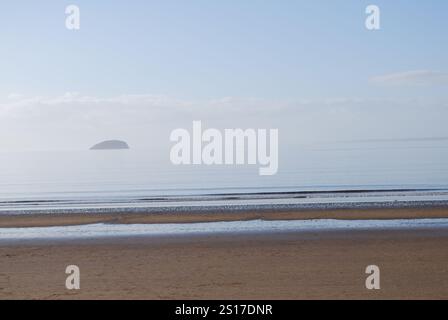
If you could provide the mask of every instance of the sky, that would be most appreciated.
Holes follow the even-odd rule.
[[[162,147],[168,142],[170,131],[178,127],[190,128],[192,120],[202,120],[206,126],[222,128],[249,127],[278,128],[283,142],[288,146],[346,140],[448,137],[448,40],[448,2],[444,0],[405,0],[385,1],[340,0],[294,1],[228,0],[224,1],[182,0],[149,1],[51,0],[31,1],[17,0],[0,4],[0,142],[0,151],[85,149],[104,139],[122,139],[137,147]],[[81,29],[76,31],[65,29],[65,7],[71,4],[79,6],[81,13]],[[365,28],[366,6],[375,3],[381,10],[381,30],[370,31]]]

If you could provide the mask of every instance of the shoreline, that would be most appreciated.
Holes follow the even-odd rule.
[[[277,189],[288,189],[288,191],[275,191],[239,192],[195,193],[187,194],[189,193],[169,194],[170,195],[159,194],[148,196],[133,197],[132,201],[137,202],[142,201],[164,202],[184,200],[205,201],[209,199],[221,200],[236,199],[248,199],[261,197],[267,199],[300,197],[302,198],[324,196],[351,195],[356,195],[365,196],[379,194],[385,194],[389,195],[396,194],[448,194],[448,187],[439,187],[435,188],[383,188],[373,189],[365,188],[353,189],[347,188],[315,190],[310,189],[302,190],[290,190],[286,187],[280,187]],[[33,204],[56,203],[71,202],[74,200],[62,199],[44,199],[0,200],[0,205],[9,204],[15,205],[26,204]],[[167,189],[163,189],[160,191],[174,191]],[[203,189],[193,189],[190,191],[197,191]],[[276,188],[267,188],[271,190]],[[233,190],[236,188],[228,188]]]
[[[191,239],[211,238],[218,239],[241,237],[260,237],[296,235],[304,236],[309,235],[321,235],[324,239],[326,235],[345,234],[368,234],[379,231],[384,232],[418,232],[430,231],[432,235],[448,234],[448,219],[371,220],[336,220],[332,219],[310,220],[278,220],[272,221],[258,220],[223,222],[157,224],[95,224],[71,226],[20,228],[2,228],[0,235],[0,246],[37,245],[48,243],[53,245],[68,243],[112,243],[133,242],[137,243],[142,239],[146,241],[170,241],[174,239],[187,242]]]
[[[200,212],[176,210],[144,213],[123,212],[107,213],[61,213],[0,215],[0,227],[4,237],[0,244],[0,299],[198,299],[250,300],[257,299],[448,299],[448,206],[442,206],[438,203],[393,203],[367,208],[362,207],[300,210],[260,210],[214,211],[204,207]],[[81,291],[69,291],[65,289],[66,267],[73,264],[79,266],[81,273]],[[365,289],[366,267],[373,264],[381,268],[381,290],[370,291]],[[43,227],[58,226],[55,234],[65,236],[52,238]],[[195,225],[203,222],[211,222],[212,226]],[[337,228],[324,229],[327,222]],[[427,219],[440,219],[440,221],[423,221]],[[132,232],[126,234],[128,226]]]
[[[115,224],[156,224],[179,223],[225,222],[236,221],[263,220],[269,221],[334,219],[341,220],[384,220],[407,219],[429,219],[448,218],[448,203],[444,201],[431,202],[401,202],[379,203],[334,204],[292,205],[282,205],[223,207],[182,207],[122,209],[118,208],[105,209],[98,212],[98,208],[92,211],[86,210],[57,211],[43,212],[35,211],[31,213],[0,213],[0,228],[17,228],[63,226],[83,225],[100,223]]]

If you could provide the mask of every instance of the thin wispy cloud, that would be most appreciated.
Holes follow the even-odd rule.
[[[446,119],[448,115],[448,100],[439,98],[403,99],[391,99],[345,97],[318,99],[269,100],[239,97],[225,97],[213,99],[187,99],[161,95],[143,94],[128,94],[112,96],[90,96],[77,93],[67,93],[62,95],[48,96],[11,95],[0,102],[0,150],[47,149],[84,149],[99,141],[118,138],[129,142],[134,146],[167,146],[166,140],[172,130],[179,127],[188,128],[194,120],[201,119],[206,127],[227,128],[279,128],[284,144],[290,146],[318,141],[381,138],[434,137],[447,136]]]
[[[444,85],[448,85],[448,73],[425,70],[417,70],[413,71],[409,71],[376,76],[370,79],[372,83],[380,85],[401,86],[421,86]]]

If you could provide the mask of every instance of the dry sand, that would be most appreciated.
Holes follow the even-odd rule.
[[[72,242],[0,243],[0,299],[235,299],[367,299],[401,299],[405,298],[428,299],[448,299],[448,229],[427,230],[375,231],[337,231],[266,234],[228,235],[176,237],[138,237],[129,239],[89,240]],[[71,264],[77,264],[81,270],[81,290],[75,292],[65,290],[65,267]],[[381,290],[369,291],[365,289],[365,267],[376,263],[381,269]]]

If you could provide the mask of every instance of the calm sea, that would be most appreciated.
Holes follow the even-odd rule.
[[[282,149],[279,156],[279,173],[273,176],[258,176],[258,166],[175,166],[170,163],[168,152],[156,153],[146,150],[100,151],[69,151],[0,153],[0,203],[4,206],[13,206],[30,201],[68,200],[73,201],[130,201],[146,197],[162,197],[166,196],[274,192],[299,191],[400,189],[448,188],[448,140],[435,141],[395,141],[324,144],[299,147],[295,151]]]

